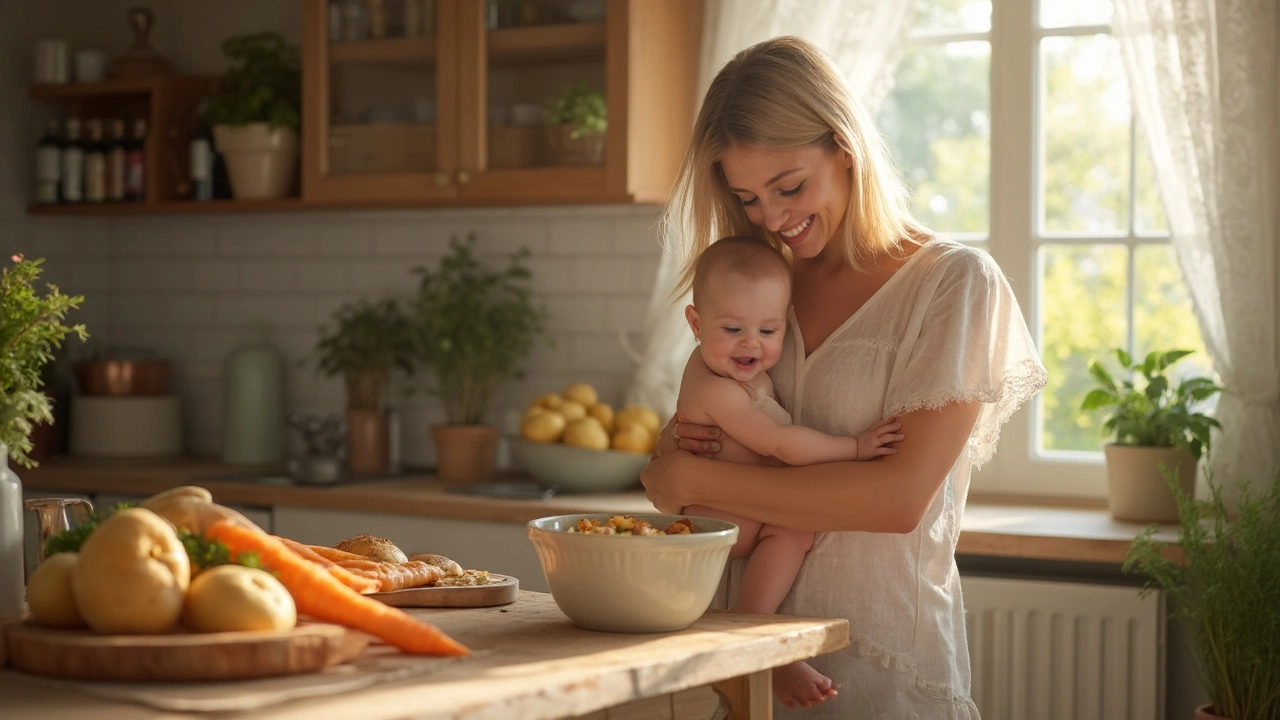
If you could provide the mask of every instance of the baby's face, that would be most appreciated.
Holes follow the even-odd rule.
[[[689,320],[695,334],[699,338],[702,357],[714,373],[745,383],[772,367],[780,357],[790,302],[790,284],[783,278],[752,280],[733,274],[726,274],[712,280],[701,295],[699,306],[689,312]]]

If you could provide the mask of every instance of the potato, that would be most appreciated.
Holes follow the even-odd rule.
[[[280,581],[264,570],[237,565],[221,565],[200,573],[192,580],[182,615],[183,624],[195,632],[259,631],[287,630],[295,627],[297,618],[296,606],[292,597]]]
[[[597,403],[589,407],[587,411],[588,416],[593,417],[600,421],[607,432],[613,433],[616,428],[614,418],[614,412],[611,406],[605,403],[601,403]]]
[[[143,634],[165,632],[177,622],[190,581],[190,563],[185,549],[172,526],[152,511],[142,508],[130,508],[116,513],[101,523],[83,544],[71,577],[76,603],[88,625],[95,631],[111,634]]]
[[[599,399],[597,391],[590,384],[578,382],[570,384],[564,388],[561,394],[566,400],[573,400],[588,408],[597,403]]]
[[[74,552],[61,552],[48,557],[33,572],[26,589],[26,599],[31,612],[41,624],[54,627],[83,627],[86,623],[77,606],[72,585],[72,576],[80,555]]]
[[[636,422],[620,428],[613,434],[611,446],[616,450],[643,454],[647,454],[653,451],[656,441],[655,437],[644,427]]]
[[[587,416],[587,407],[575,400],[565,399],[561,405],[558,411],[570,422]]]
[[[558,412],[549,410],[544,410],[529,416],[521,425],[521,436],[525,439],[537,442],[555,443],[559,441],[563,435],[567,425],[565,417]]]
[[[655,411],[650,408],[642,406],[628,406],[619,411],[615,416],[616,427],[620,429],[629,424],[638,423],[647,429],[656,437],[661,427],[661,421]]]
[[[545,394],[536,398],[532,401],[531,406],[535,405],[552,410],[558,410],[564,399],[560,395],[554,394]]]
[[[582,417],[569,423],[566,427],[564,435],[564,443],[571,446],[597,450],[609,450],[610,439],[602,424],[596,418]]]

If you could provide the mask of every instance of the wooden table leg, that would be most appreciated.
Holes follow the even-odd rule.
[[[766,669],[749,675],[732,678],[712,685],[716,691],[724,700],[730,712],[725,720],[772,720],[773,703],[771,681],[771,670]]]

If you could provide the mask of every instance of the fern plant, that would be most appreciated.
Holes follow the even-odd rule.
[[[14,264],[0,272],[0,442],[7,446],[11,459],[27,468],[37,464],[27,456],[32,447],[29,436],[36,422],[52,422],[51,400],[42,390],[44,385],[43,372],[46,365],[54,360],[54,354],[68,334],[74,334],[84,341],[88,336],[83,325],[64,325],[67,313],[79,307],[84,297],[63,295],[56,286],[48,284],[46,294],[40,296],[35,287],[42,270],[43,259],[27,260],[19,253],[11,258]]]
[[[1108,409],[1102,426],[1116,444],[1149,447],[1185,447],[1198,460],[1210,447],[1212,428],[1222,428],[1216,420],[1198,411],[1199,406],[1222,390],[1210,377],[1191,377],[1174,386],[1165,373],[1169,367],[1194,351],[1186,350],[1152,351],[1138,364],[1124,349],[1115,349],[1115,355],[1124,374],[1118,381],[1097,359],[1090,362],[1089,370],[1099,387],[1087,394],[1080,408],[1085,411]]]
[[[1166,472],[1166,479],[1177,500],[1181,522],[1174,554],[1152,539],[1157,527],[1151,527],[1132,542],[1122,566],[1125,571],[1144,574],[1149,578],[1143,593],[1158,589],[1167,592],[1173,603],[1173,613],[1193,649],[1199,673],[1217,715],[1234,720],[1276,720],[1280,715],[1280,584],[1280,470],[1267,489],[1253,497],[1245,484],[1233,521],[1218,484],[1209,478],[1210,499],[1198,502],[1182,490],[1175,473]]]

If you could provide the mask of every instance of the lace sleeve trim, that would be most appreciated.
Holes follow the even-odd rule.
[[[973,469],[979,468],[995,454],[1002,426],[1029,399],[1045,387],[1047,380],[1047,371],[1036,358],[1026,358],[1016,365],[1008,372],[1000,386],[969,391],[931,391],[916,394],[890,406],[886,416],[894,416],[925,409],[936,410],[956,402],[980,402],[987,405],[980,414],[968,442]]]

